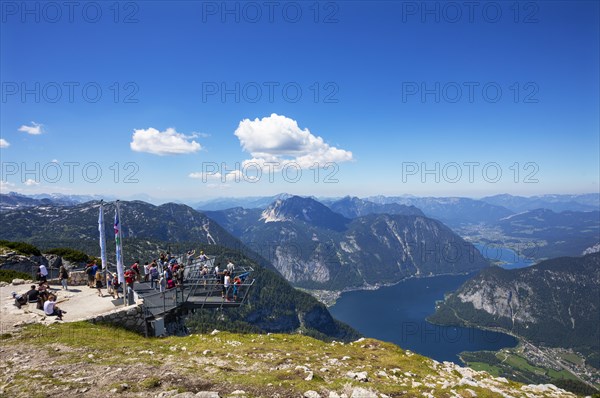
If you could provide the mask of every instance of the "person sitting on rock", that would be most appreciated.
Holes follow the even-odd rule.
[[[44,313],[49,316],[56,316],[58,320],[62,320],[62,315],[67,313],[66,312],[61,310],[58,306],[55,305],[56,298],[54,295],[50,295],[47,300],[44,304]]]
[[[36,285],[31,285],[29,291],[25,293],[25,295],[27,298],[29,303],[31,303],[38,302],[38,301],[40,298],[40,292],[37,290]]]
[[[26,294],[17,294],[16,292],[12,292],[11,294],[15,301],[14,304],[18,308],[20,309],[22,305],[26,305],[28,301]]]
[[[38,292],[39,290],[40,294],[42,294],[48,291],[49,289],[48,285],[46,283],[40,282],[38,287],[37,288]]]

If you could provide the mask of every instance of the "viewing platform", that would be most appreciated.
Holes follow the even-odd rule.
[[[148,319],[161,317],[165,314],[178,308],[189,309],[189,310],[239,307],[246,302],[249,292],[255,281],[250,275],[254,270],[250,267],[236,266],[230,278],[230,285],[225,292],[214,271],[215,256],[205,261],[196,260],[191,264],[184,266],[184,276],[183,285],[168,289],[164,292],[160,292],[157,288],[152,288],[150,282],[134,282],[134,302],[141,302],[145,315]],[[238,276],[242,283],[235,287],[234,280]],[[208,271],[207,275],[202,275],[202,269],[206,266]]]

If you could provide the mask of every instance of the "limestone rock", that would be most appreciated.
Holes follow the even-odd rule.
[[[317,392],[313,390],[308,390],[310,391],[306,391],[303,395],[304,398],[321,398],[321,395]]]
[[[363,382],[367,382],[369,381],[367,371],[357,372],[348,371],[346,374],[347,377],[351,379],[357,380]]]
[[[377,394],[374,392],[361,387],[354,387],[352,391],[351,398],[379,398]]]

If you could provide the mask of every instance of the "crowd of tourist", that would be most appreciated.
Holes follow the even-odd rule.
[[[159,291],[163,295],[167,290],[175,288],[184,289],[186,268],[198,261],[200,269],[199,273],[204,289],[220,290],[223,301],[238,301],[239,290],[248,273],[236,275],[236,267],[230,259],[222,270],[219,262],[209,269],[209,258],[201,250],[199,255],[195,257],[195,250],[190,250],[179,260],[168,252],[161,252],[158,258],[154,259],[150,262],[146,262],[140,268],[140,260],[135,261],[124,273],[125,284],[128,296],[133,292],[135,283],[150,282],[150,289]],[[17,308],[30,303],[36,303],[38,309],[43,310],[46,315],[55,316],[61,321],[65,312],[56,305],[57,295],[51,292],[48,282],[49,271],[45,265],[40,264],[36,276],[39,285],[31,285],[30,290],[23,294],[12,293]],[[89,287],[97,290],[97,296],[102,297],[112,297],[119,300],[119,284],[117,274],[107,270],[103,271],[94,259],[84,269]],[[61,265],[57,275],[62,289],[68,291],[69,272],[64,265]],[[106,285],[108,296],[103,295],[102,290]]]

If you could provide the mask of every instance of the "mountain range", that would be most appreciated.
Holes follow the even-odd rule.
[[[536,344],[554,347],[573,348],[586,356],[590,364],[600,369],[600,252],[580,257],[564,257],[543,261],[527,268],[508,270],[493,266],[483,270],[438,304],[435,314],[428,319],[437,323],[499,328],[522,337]]]
[[[288,332],[301,331],[306,334],[321,338],[332,338],[344,340],[356,338],[358,334],[348,326],[333,319],[325,306],[310,295],[295,289],[265,260],[249,249],[209,218],[185,205],[171,204],[156,206],[143,202],[120,202],[121,223],[123,235],[125,264],[131,264],[138,259],[147,260],[157,257],[159,250],[170,250],[174,253],[182,253],[190,248],[203,249],[208,254],[217,255],[217,260],[224,263],[232,259],[238,264],[251,266],[255,270],[252,275],[257,280],[251,291],[250,304],[231,314],[203,314],[216,322],[233,325],[242,330],[250,330],[258,332]],[[78,249],[95,256],[99,257],[98,232],[99,202],[88,202],[68,207],[60,206],[41,206],[24,208],[0,213],[0,238],[12,241],[25,241],[39,245],[42,251],[55,247],[66,247]],[[107,216],[114,214],[114,204],[105,204],[105,224],[108,240],[112,234],[112,217]],[[11,258],[10,264],[0,263],[0,269],[7,265],[12,269],[19,269],[19,263]],[[114,245],[108,244],[109,258],[114,258]],[[29,258],[23,257],[21,261],[31,262]]]
[[[498,221],[497,225],[505,236],[513,238],[521,238],[529,240],[531,244],[529,248],[525,249],[522,254],[535,259],[550,258],[568,255],[572,256],[581,255],[587,250],[600,242],[600,211],[564,211],[559,213],[546,209],[536,209],[508,216]]]
[[[592,211],[600,209],[600,195],[596,193],[580,194],[570,195],[566,194],[558,195],[543,195],[527,197],[504,194],[481,198],[482,201],[498,206],[504,207],[514,212],[520,212],[538,209],[548,209],[556,212],[569,211]]]
[[[284,200],[280,198],[263,210],[238,208],[205,213],[252,249],[271,261],[277,270],[292,283],[300,287],[338,290],[350,287],[362,287],[396,282],[406,277],[473,272],[490,265],[477,250],[441,222],[423,216],[417,209],[402,205],[392,207],[404,214],[379,214],[379,205],[374,204],[362,207],[359,213],[364,215],[352,218],[346,217],[312,198],[294,196]],[[339,208],[342,203],[349,204],[347,214],[357,214],[356,200],[344,200],[330,205]],[[370,214],[368,209],[377,212]]]
[[[502,218],[512,214],[514,212],[504,207],[487,203],[480,200],[458,197],[414,197],[400,196],[396,197],[376,196],[366,198],[366,200],[380,204],[391,204],[395,203],[410,206],[414,206],[422,211],[426,216],[437,219],[452,227],[456,227],[467,224],[493,224]]]

